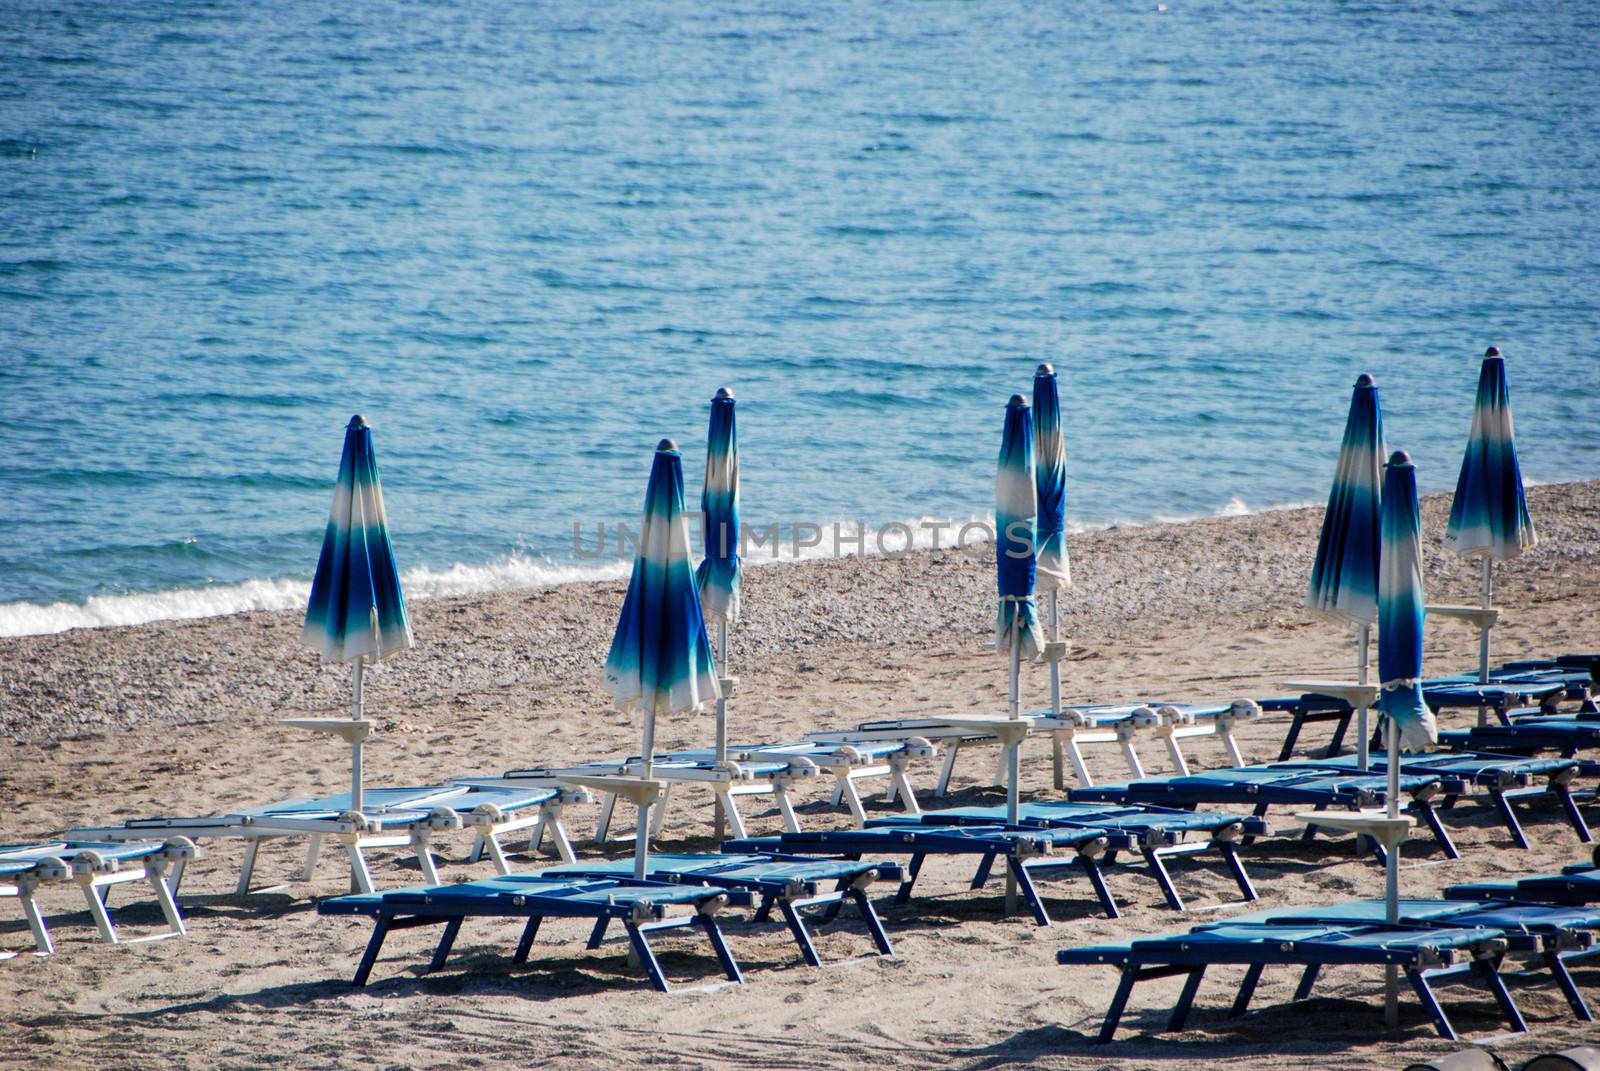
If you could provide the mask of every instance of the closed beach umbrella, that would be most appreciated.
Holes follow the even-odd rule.
[[[1065,449],[1061,423],[1058,387],[1055,371],[1049,363],[1037,367],[1033,383],[1032,435],[1034,448],[1037,516],[1036,586],[1038,591],[1049,593],[1049,615],[1048,638],[1053,642],[1059,639],[1059,593],[1072,585],[1065,528]],[[1061,713],[1059,660],[1050,662],[1052,714]]]
[[[1371,630],[1377,619],[1381,493],[1384,444],[1378,391],[1371,376],[1363,373],[1356,381],[1307,592],[1306,606],[1315,612],[1353,623],[1359,627],[1358,675],[1360,683],[1367,684]],[[1360,711],[1358,750],[1359,767],[1367,769],[1367,711]]]
[[[1437,727],[1421,693],[1422,638],[1425,615],[1419,516],[1415,469],[1406,451],[1396,451],[1386,467],[1382,511],[1378,606],[1380,708],[1396,737],[1389,744],[1406,752],[1431,750],[1437,742]],[[1399,765],[1391,761],[1391,772]]]
[[[719,632],[716,648],[720,676],[727,676],[729,632],[738,617],[740,606],[740,570],[739,461],[734,397],[727,387],[719,389],[712,401],[701,503],[705,555],[696,573],[701,608],[707,625],[715,623]],[[716,752],[718,761],[726,760],[726,698],[719,696],[717,705]]]
[[[362,416],[356,414],[348,424],[336,486],[300,641],[320,650],[323,660],[353,662],[352,719],[362,719],[362,686],[364,666],[400,652],[414,643],[390,540],[370,428]],[[362,810],[361,739],[357,735],[352,741],[352,809]]]
[[[1462,556],[1481,558],[1482,606],[1492,606],[1492,561],[1510,559],[1535,546],[1537,540],[1529,514],[1515,444],[1512,413],[1503,359],[1498,348],[1490,347],[1482,363],[1469,439],[1458,479],[1444,541],[1446,546]],[[1489,650],[1487,626],[1480,629],[1480,680],[1487,681]]]
[[[996,555],[999,598],[995,633],[997,650],[1009,659],[1010,677],[1009,715],[1014,719],[1020,718],[1019,695],[1020,661],[1037,658],[1042,641],[1034,603],[1036,564],[1036,490],[1030,409],[1021,395],[1013,395],[1007,408],[996,481]],[[1016,822],[1018,801],[1018,754],[1014,746],[1009,753],[1008,821]]]
[[[643,713],[642,779],[651,778],[656,716],[698,710],[720,694],[690,554],[690,546],[681,457],[672,441],[664,438],[657,447],[647,489],[642,528],[632,574],[605,667],[605,682],[619,711]],[[647,853],[648,806],[641,809],[635,851],[635,875],[643,877]]]

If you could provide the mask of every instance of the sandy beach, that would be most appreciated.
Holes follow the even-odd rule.
[[[1185,1032],[1158,1035],[1179,980],[1141,985],[1115,1045],[1091,1043],[1116,979],[1110,969],[1057,967],[1056,948],[1169,931],[1245,909],[1220,863],[1181,863],[1176,872],[1192,910],[1177,916],[1141,873],[1112,872],[1125,917],[1101,918],[1081,877],[1046,884],[1057,925],[1001,917],[999,887],[967,892],[965,865],[931,865],[912,904],[883,907],[897,956],[879,958],[849,916],[822,930],[823,970],[801,966],[782,927],[730,924],[746,985],[661,995],[628,967],[621,943],[585,953],[578,923],[551,924],[527,965],[509,965],[515,923],[469,923],[447,968],[423,979],[428,935],[394,936],[365,992],[347,985],[370,926],[316,915],[314,900],[343,891],[344,874],[331,848],[317,880],[250,897],[233,896],[240,846],[212,844],[184,882],[189,937],[114,948],[99,944],[74,888],[47,894],[61,954],[0,962],[0,1065],[133,1067],[875,1067],[1203,1068],[1224,1059],[1239,1067],[1389,1068],[1462,1046],[1439,1040],[1413,1000],[1404,1001],[1402,1029],[1386,1034],[1376,1018],[1382,981],[1372,971],[1333,970],[1308,1004],[1289,1005],[1293,972],[1268,972],[1250,1017],[1225,1020],[1238,971],[1213,971]],[[301,616],[287,611],[0,640],[0,842],[42,839],[79,824],[161,814],[203,814],[345,787],[347,754],[337,744],[277,726],[280,718],[343,713],[349,673],[296,644]],[[1301,606],[1321,509],[1092,532],[1071,541],[1076,586],[1063,600],[1063,631],[1074,647],[1063,684],[1068,703],[1150,697],[1222,700],[1278,694],[1286,678],[1348,676],[1355,662],[1352,631],[1311,617]],[[1003,710],[1004,663],[983,647],[993,623],[992,547],[751,568],[732,666],[743,682],[729,713],[735,739],[765,741],[888,714]],[[608,709],[599,671],[624,588],[621,581],[412,603],[417,646],[369,673],[367,705],[380,730],[366,748],[369,783],[414,784],[511,767],[608,757],[638,747],[637,723]],[[1539,547],[1495,572],[1504,621],[1494,632],[1495,659],[1600,649],[1600,480],[1530,489]],[[1588,857],[1551,799],[1524,808],[1533,851],[1515,850],[1485,802],[1467,799],[1447,816],[1464,858],[1452,862],[1426,837],[1406,845],[1402,893],[1422,897],[1464,880],[1552,870]],[[1382,871],[1341,843],[1273,837],[1245,853],[1266,907],[1382,894]],[[1532,1033],[1491,1043],[1509,1063],[1593,1039],[1549,984],[1515,988]],[[1474,601],[1477,570],[1440,548],[1448,498],[1423,500],[1429,602]],[[1477,633],[1443,621],[1428,629],[1424,666],[1439,674],[1476,665]],[[664,961],[673,980],[691,988],[719,977],[702,943],[667,938]],[[1477,1041],[1498,1033],[1492,1001],[1479,990],[1447,990],[1457,1028]],[[708,793],[680,806],[659,848],[707,848]],[[675,717],[658,728],[662,748],[711,743],[712,717]],[[959,770],[954,801],[997,800],[985,752]],[[112,903],[129,937],[154,931],[157,911],[130,892]],[[1247,759],[1275,757],[1285,723],[1268,719],[1241,736]],[[1051,798],[1047,750],[1035,744],[1023,756],[1024,791]],[[29,934],[12,901],[0,906],[0,947],[24,950]],[[379,852],[375,873],[383,886],[415,882],[416,863]],[[489,864],[464,865],[464,835],[443,845],[445,877],[490,874]],[[846,825],[848,817],[814,792],[801,812],[808,826]],[[261,877],[291,874],[295,848],[264,851]],[[1035,666],[1024,675],[1025,702],[1047,701],[1047,672]],[[1090,750],[1098,775],[1121,772],[1114,750]],[[1222,765],[1222,749],[1204,740],[1192,749],[1200,765]],[[573,834],[588,837],[598,807],[571,813]],[[752,831],[777,832],[777,812],[753,810]],[[1142,752],[1151,773],[1170,769],[1153,745]],[[1594,996],[1600,971],[1578,969],[1579,982]],[[914,780],[930,790],[937,770],[924,763]]]

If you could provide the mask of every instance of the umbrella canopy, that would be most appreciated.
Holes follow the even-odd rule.
[[[654,715],[696,710],[719,695],[712,653],[691,564],[681,456],[672,441],[664,438],[658,446],[648,484],[641,535],[629,585],[605,667],[606,685],[621,712],[643,711],[646,716],[646,761],[650,759]]]
[[[362,416],[356,414],[348,423],[336,487],[300,641],[319,649],[325,661],[382,660],[414,644],[390,540],[370,428]]]
[[[1377,621],[1381,491],[1385,450],[1378,393],[1372,377],[1364,373],[1356,381],[1306,597],[1307,608],[1361,625],[1371,625]]]
[[[1386,469],[1383,496],[1381,535],[1382,539],[1378,599],[1379,679],[1381,686],[1378,706],[1398,730],[1400,751],[1429,751],[1437,742],[1437,727],[1433,715],[1426,705],[1421,692],[1422,640],[1425,613],[1418,501],[1415,470],[1406,451],[1396,451]]]
[[[1513,558],[1536,545],[1536,536],[1529,516],[1515,445],[1511,407],[1503,359],[1498,349],[1491,347],[1482,362],[1470,434],[1453,501],[1444,541],[1446,546],[1460,555],[1502,560]]]
[[[996,549],[999,604],[996,622],[996,645],[1001,654],[1011,658],[1014,647],[1020,658],[1031,660],[1038,656],[1041,646],[1040,628],[1033,600],[1036,574],[1036,491],[1030,410],[1021,395],[1013,395],[1007,408],[996,482]]]
[[[1061,426],[1058,387],[1055,371],[1050,364],[1040,364],[1033,380],[1032,434],[1036,467],[1037,526],[1036,577],[1037,589],[1042,592],[1060,591],[1071,586],[1070,565],[1065,535],[1065,493],[1066,483],[1064,439]]]
[[[705,556],[696,573],[703,616],[708,623],[736,624],[740,606],[740,570],[739,461],[734,398],[728,388],[721,388],[712,400],[705,470],[701,502]]]

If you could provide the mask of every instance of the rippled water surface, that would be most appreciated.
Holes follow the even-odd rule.
[[[1411,449],[1425,490],[1452,486],[1484,346],[1506,349],[1525,473],[1543,481],[1600,476],[1600,16],[1590,4],[1073,3],[539,4],[104,4],[7,0],[0,26],[0,603],[96,600],[105,620],[294,603],[314,564],[346,418],[360,410],[374,426],[397,553],[422,588],[489,586],[573,576],[572,522],[634,518],[656,438],[679,437],[695,491],[709,396],[725,383],[739,395],[746,516],[753,522],[974,516],[988,511],[1004,401],[1043,359],[1061,368],[1069,435],[1069,516],[1085,524],[1322,499],[1354,375],[1378,376],[1391,446]],[[67,619],[0,605],[8,631],[58,627]]]

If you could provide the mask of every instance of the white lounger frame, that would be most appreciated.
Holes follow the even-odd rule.
[[[10,884],[0,884],[0,897],[18,898],[34,940],[37,955],[51,955],[57,950],[36,900],[39,887],[55,884],[76,883],[82,891],[101,938],[108,944],[137,943],[185,935],[186,927],[173,896],[178,874],[195,853],[193,842],[181,837],[168,841],[161,851],[132,861],[107,858],[92,850],[79,851],[69,859],[44,859],[29,870],[13,876]],[[103,890],[110,886],[142,880],[149,883],[168,926],[169,932],[123,941],[107,912]],[[2,952],[0,959],[12,958],[18,953]],[[168,879],[168,868],[174,869],[174,878]]]

